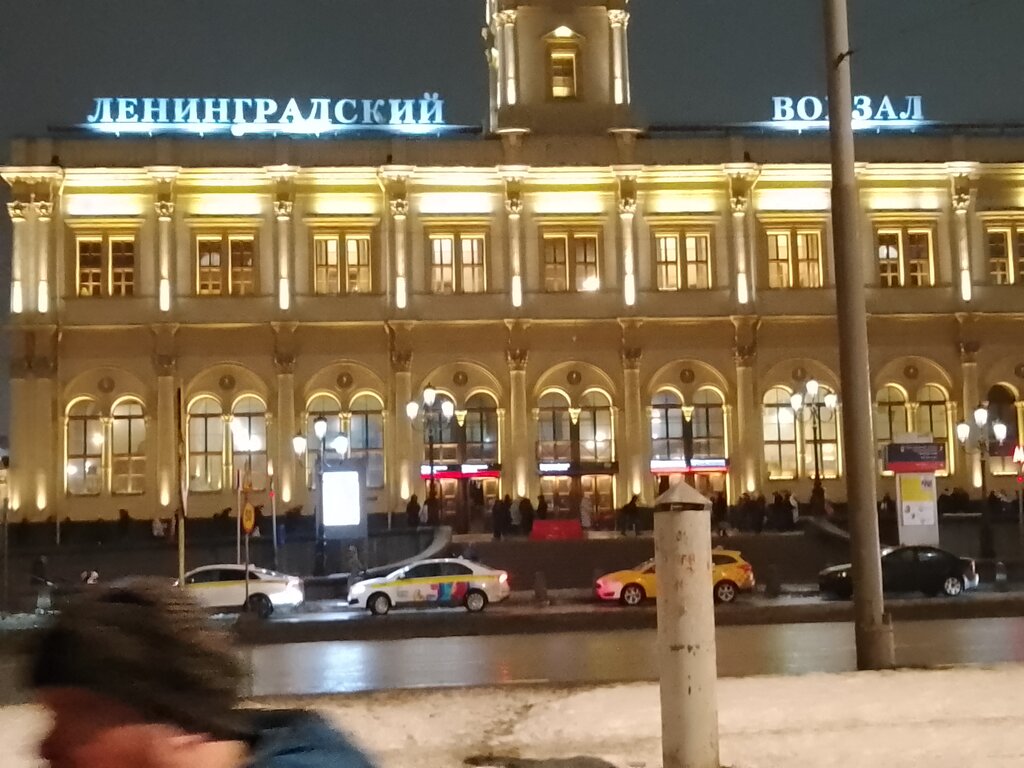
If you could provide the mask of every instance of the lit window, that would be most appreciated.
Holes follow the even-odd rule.
[[[709,233],[672,232],[655,234],[656,277],[658,290],[665,291],[676,291],[682,288],[693,289],[707,289],[711,287],[711,269],[710,258],[711,238]]]
[[[581,232],[548,232],[543,234],[544,287],[546,292],[592,292],[600,290],[599,249],[599,239],[597,233]]]
[[[326,461],[332,461],[338,458],[334,453],[332,445],[333,437],[342,432],[340,401],[331,394],[319,394],[314,396],[308,401],[306,409],[306,429],[307,451],[306,461],[307,479],[307,486],[311,489],[315,487],[315,475],[317,458],[321,447],[315,432],[315,422],[321,418],[325,420],[327,428],[324,447]]]
[[[465,443],[464,460],[470,463],[494,463],[498,461],[498,417],[496,402],[487,395],[479,393],[470,397],[466,402],[466,414],[464,427]]]
[[[579,292],[589,292],[599,290],[600,282],[598,271],[598,252],[596,236],[573,236],[575,288]]]
[[[103,488],[105,435],[99,407],[95,401],[87,399],[78,401],[70,406],[67,413],[65,470],[66,474],[66,490],[69,495],[98,495]]]
[[[685,460],[685,444],[683,403],[678,395],[670,391],[660,391],[653,397],[651,409],[651,436],[652,460]]]
[[[949,407],[945,391],[940,386],[929,384],[922,387],[918,392],[916,398],[917,403],[914,428],[917,434],[930,435],[935,443],[946,445],[947,457],[951,456],[950,433],[948,424],[949,418]],[[948,475],[950,467],[947,458],[947,468],[937,473],[941,475]]]
[[[544,286],[546,292],[564,292],[568,290],[568,265],[567,258],[568,236],[562,235],[545,235],[543,242],[544,274]]]
[[[584,462],[606,462],[614,460],[614,451],[611,403],[603,393],[589,392],[580,399],[580,412],[578,420],[579,446],[580,460]]]
[[[797,442],[796,417],[791,405],[789,390],[781,387],[773,387],[764,395],[762,408],[765,464],[770,479],[794,479],[797,475]]]
[[[336,236],[316,236],[314,240],[314,292],[318,295],[337,295],[341,292],[339,260],[339,242]]]
[[[686,288],[691,289],[707,289],[711,287],[710,268],[710,236],[706,234],[685,235],[686,257]]]
[[[257,252],[255,236],[249,234],[201,234],[196,237],[196,291],[199,296],[254,296],[257,288]]]
[[[347,274],[347,289],[350,294],[355,293],[367,294],[372,291],[371,257],[370,240],[369,235],[347,235],[345,239]]]
[[[349,452],[350,458],[363,461],[365,468],[365,480],[367,488],[380,488],[384,486],[384,424],[383,409],[380,401],[372,395],[364,394],[356,397],[350,405]]]
[[[907,228],[879,229],[876,233],[876,247],[880,286],[885,287],[925,287],[934,285],[933,248],[933,237],[931,228]]]
[[[485,291],[485,239],[482,234],[444,233],[430,235],[431,257],[431,280],[432,292],[440,294],[463,293],[481,293]]]
[[[220,404],[211,397],[200,397],[190,405],[188,415],[189,490],[193,492],[219,491],[222,486],[224,447],[224,421]]]
[[[135,235],[113,234],[83,235],[76,238],[77,281],[75,295],[82,297],[98,297],[102,296],[127,297],[134,295],[135,269]]]
[[[1024,225],[994,227],[987,230],[987,251],[991,281],[995,285],[1024,284]]]
[[[573,49],[553,49],[550,53],[550,74],[551,98],[556,99],[572,99],[577,97],[577,77],[576,73],[577,61],[577,51]]]
[[[252,395],[246,395],[236,400],[231,417],[231,435],[233,466],[241,487],[262,490],[266,488],[267,476],[267,438],[266,409],[264,404],[259,398]]]
[[[369,233],[339,233],[316,235],[313,240],[314,252],[314,292],[318,295],[330,295],[335,296],[343,294],[370,293],[372,289],[371,264],[371,241]],[[344,269],[340,262],[344,253]]]
[[[821,231],[817,229],[793,228],[795,229],[772,229],[767,232],[768,256],[768,283],[770,288],[819,288],[823,286],[821,260]]]
[[[892,385],[887,385],[877,394],[874,427],[879,458],[884,460],[884,449],[898,436],[906,433],[908,424],[908,409],[906,396],[901,389]]]
[[[713,389],[702,388],[694,395],[694,408],[690,419],[693,438],[693,456],[703,458],[717,458],[725,456],[725,431],[724,402],[721,395]]]
[[[657,286],[659,291],[675,291],[680,289],[679,248],[679,235],[672,234],[656,236],[656,264]]]
[[[120,496],[144,493],[146,462],[146,424],[143,406],[140,402],[133,400],[119,402],[111,411],[111,492]]]

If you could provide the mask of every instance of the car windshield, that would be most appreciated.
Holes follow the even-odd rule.
[[[636,566],[632,570],[643,573],[652,570],[654,567],[655,562],[652,558]]]

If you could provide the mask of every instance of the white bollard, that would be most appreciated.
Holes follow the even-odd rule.
[[[719,744],[716,683],[717,679],[715,627],[712,574],[710,510],[677,503],[657,508],[654,515],[655,556],[657,585],[658,651],[661,701],[663,768],[719,768]]]

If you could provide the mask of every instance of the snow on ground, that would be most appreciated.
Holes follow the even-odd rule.
[[[1024,758],[1024,664],[997,667],[723,679],[718,683],[722,764],[739,768],[809,768],[835,764],[844,768],[951,768],[1019,766]],[[381,768],[455,768],[466,765],[526,768],[657,768],[661,765],[658,689],[653,683],[594,687],[505,686],[500,688],[413,690],[311,699],[260,701],[259,706],[311,706],[324,712],[379,758]],[[47,722],[43,713],[31,707],[0,707],[0,767],[5,768],[37,768],[32,750]]]

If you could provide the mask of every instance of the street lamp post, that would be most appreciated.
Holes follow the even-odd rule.
[[[820,486],[823,457],[821,453],[821,441],[822,423],[833,419],[839,399],[835,393],[829,392],[819,399],[820,388],[819,383],[814,379],[810,379],[805,383],[803,392],[796,392],[791,396],[790,401],[796,420],[802,419],[805,414],[810,418],[813,437],[813,454],[815,487]],[[828,416],[823,415],[822,410],[828,410]]]
[[[325,470],[328,426],[327,419],[321,415],[313,421],[313,430],[317,443],[317,450],[315,466],[315,477],[317,497],[314,508],[315,524],[315,539],[313,575],[318,576],[326,575],[327,559],[326,531],[324,517],[323,475]],[[347,456],[349,441],[345,434],[339,433],[331,440],[331,447],[341,457]],[[293,449],[297,457],[302,457],[308,451],[308,443],[305,436],[298,434],[292,438]]]
[[[988,497],[987,477],[988,473],[988,460],[990,453],[990,439],[994,439],[1001,444],[1005,441],[1008,429],[1006,424],[996,420],[990,422],[988,408],[980,403],[973,412],[973,425],[964,420],[956,425],[957,438],[967,454],[971,451],[972,442],[980,457],[982,505],[981,528],[979,534],[979,546],[981,558],[990,559],[995,557],[991,512]]]
[[[444,398],[438,403],[437,392],[428,382],[421,395],[422,405],[415,400],[409,402],[406,407],[406,412],[409,419],[414,421],[419,417],[428,441],[429,482],[428,491],[428,501],[435,491],[435,460],[434,456],[435,436],[438,441],[441,436],[440,432],[442,424],[450,420],[454,414],[454,404],[450,399]]]

